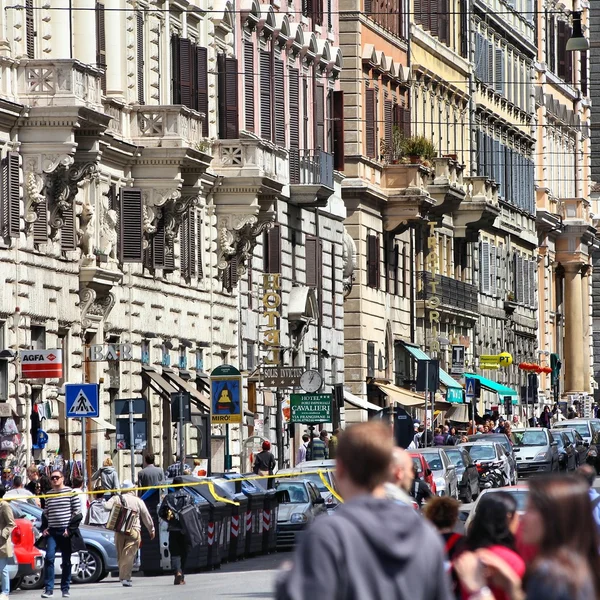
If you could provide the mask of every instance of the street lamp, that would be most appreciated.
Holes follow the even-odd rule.
[[[588,50],[590,46],[589,41],[583,34],[581,19],[582,11],[576,11],[572,13],[573,33],[566,45],[566,51],[570,52],[577,51],[584,51]]]

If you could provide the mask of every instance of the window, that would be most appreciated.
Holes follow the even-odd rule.
[[[161,346],[161,365],[164,367],[169,367],[170,365],[170,350],[169,345],[163,342]]]
[[[191,206],[183,215],[180,230],[180,262],[182,275],[189,279],[196,276],[197,270],[197,244],[198,244],[196,227],[197,221],[195,209]]]
[[[282,59],[274,58],[274,79],[273,83],[274,87],[274,105],[273,109],[274,125],[275,143],[280,146],[285,147],[286,143],[286,127],[287,119],[285,101],[286,96],[284,79],[285,65]]]
[[[422,25],[424,29],[429,30],[432,35],[438,37],[439,41],[445,44],[449,44],[450,34],[450,25],[449,21],[450,11],[448,0],[415,0],[414,9],[415,22]]]
[[[306,236],[305,249],[306,271],[306,285],[315,288],[320,286],[322,270],[322,244],[321,240],[314,236]]]
[[[367,277],[367,287],[379,288],[380,282],[380,244],[378,235],[374,234],[369,234],[367,237],[367,255],[366,259]]]
[[[333,124],[333,142],[332,149],[334,157],[334,170],[344,171],[345,154],[344,141],[344,91],[333,91],[333,108],[332,112]],[[290,105],[290,114],[293,108]],[[290,85],[290,93],[291,91],[291,83]]]
[[[136,35],[137,57],[137,63],[136,67],[137,73],[137,82],[138,104],[145,104],[145,78],[144,73],[145,65],[144,56],[145,58],[144,45],[144,14],[140,11],[136,11]]]
[[[263,271],[266,273],[281,273],[281,230],[280,225],[276,223],[264,234],[263,257]]]
[[[2,162],[2,212],[1,216],[2,234],[3,237],[19,237],[20,231],[20,179],[19,154],[15,152],[9,152]]]
[[[44,326],[31,325],[31,349],[36,350],[42,350],[46,349],[46,331]]]
[[[245,127],[247,131],[254,132],[255,128],[254,77],[254,44],[248,40],[244,40],[244,95]],[[294,114],[291,112],[290,117]]]
[[[489,242],[480,242],[480,263],[479,272],[480,290],[482,293],[489,294],[491,289],[490,280],[490,246]]]
[[[248,373],[252,373],[254,371],[256,363],[256,344],[252,341],[247,341],[247,369]]]
[[[260,64],[260,134],[263,139],[272,140],[272,124],[271,120],[272,100],[271,88],[272,82],[272,75],[271,52],[261,49],[259,54]]]
[[[151,362],[150,357],[150,344],[149,340],[145,339],[141,341],[141,365],[150,365]]]
[[[236,58],[226,56],[225,54],[219,54],[217,58],[218,76],[218,95],[219,117],[219,135],[220,139],[235,139],[239,138],[239,125],[238,121],[239,117],[238,94],[238,62]],[[283,115],[284,119],[285,124],[285,115]]]
[[[203,371],[204,367],[204,352],[203,348],[197,348],[196,351],[196,362],[195,369],[198,371]]]
[[[34,15],[33,0],[25,0],[25,9],[26,31],[26,53],[28,59],[35,59],[35,38],[36,36]]]
[[[143,258],[143,206],[142,193],[140,189],[132,188],[123,188],[120,193],[119,212],[119,259],[122,263],[135,262],[142,262]]]
[[[365,131],[366,139],[365,143],[366,147],[366,155],[371,158],[377,158],[377,152],[376,142],[377,136],[376,97],[376,91],[372,88],[367,88],[365,94]]]
[[[185,346],[180,344],[179,348],[178,363],[178,368],[181,369],[187,369],[187,351]]]

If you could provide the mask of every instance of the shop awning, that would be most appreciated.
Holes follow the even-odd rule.
[[[384,408],[360,398],[348,391],[344,389],[344,401],[358,408],[369,411],[380,411]]]
[[[455,422],[460,423],[469,423],[469,406],[465,404],[461,405],[451,406],[448,410],[445,415],[445,419]]]
[[[391,384],[376,384],[381,391],[388,396],[389,400],[406,407],[424,407],[425,403],[424,397],[418,394]]]
[[[497,393],[501,400],[508,396],[512,397],[511,402],[513,405],[517,405],[519,400],[519,396],[517,392],[511,388],[502,384],[495,382],[477,374],[465,373],[465,378],[471,378],[479,380],[482,387],[490,391]]]
[[[99,417],[88,417],[100,428],[94,430],[97,432],[112,431],[116,431],[116,426],[109,422]]]
[[[142,375],[147,378],[149,384],[155,392],[161,395],[165,395],[170,398],[172,394],[177,392],[177,389],[156,372],[146,367],[144,367],[142,371]]]
[[[441,385],[447,389],[446,400],[451,403],[463,403],[463,387],[454,378],[441,368],[439,370],[439,377]],[[404,346],[414,359],[419,360],[431,360],[429,356],[417,346],[403,342]]]
[[[210,411],[210,403],[209,399],[191,384],[174,373],[166,371],[164,374],[169,381],[179,387],[183,392],[188,392],[193,400],[200,403],[208,411]]]

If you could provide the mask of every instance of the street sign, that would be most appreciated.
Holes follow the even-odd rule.
[[[473,378],[466,378],[466,382],[465,393],[466,397],[470,402],[474,397],[475,399],[475,379]]]
[[[130,411],[129,402],[132,401],[133,403],[133,414],[146,414],[146,399],[142,397],[143,398],[123,399],[115,399],[113,406],[114,406],[114,412],[115,416],[128,416]]]
[[[66,417],[71,418],[94,417],[99,417],[99,384],[65,384],[66,408]]]
[[[122,419],[118,419],[116,422],[116,439],[117,449],[120,450],[132,449],[131,442],[131,434],[128,420]],[[133,425],[133,449],[138,451],[143,450],[147,447],[147,421],[145,418],[136,420]]]
[[[332,394],[290,394],[290,401],[291,423],[298,423],[309,424],[330,423],[332,420]]]
[[[430,359],[426,360],[419,359],[417,362],[417,377],[415,389],[419,392],[435,393],[439,387],[439,360]]]
[[[59,378],[63,377],[62,364],[62,349],[53,349],[49,350],[20,350],[21,378],[36,379]]]
[[[267,387],[300,387],[300,379],[305,369],[302,367],[266,367],[262,369],[262,378],[263,384]]]
[[[211,397],[211,423],[216,424],[241,423],[242,419],[242,379],[240,371],[231,365],[221,365],[213,370],[210,375]]]
[[[462,345],[452,345],[452,358],[450,374],[455,375],[460,375],[464,374],[465,366],[465,347]]]
[[[190,394],[187,392],[177,392],[171,394],[171,421],[175,423],[180,421],[180,407],[183,416],[181,417],[184,423],[191,423],[191,405]]]

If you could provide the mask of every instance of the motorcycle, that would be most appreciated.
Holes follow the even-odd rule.
[[[486,464],[476,464],[479,475],[480,488],[485,489],[503,487],[506,483],[506,478],[502,469],[495,463],[490,463]]]

